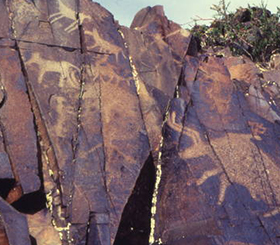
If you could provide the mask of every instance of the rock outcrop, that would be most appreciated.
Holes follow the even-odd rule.
[[[278,244],[280,235],[279,225],[280,179],[280,125],[279,97],[280,73],[277,55],[272,57],[270,69],[264,69],[243,56],[233,57],[226,52],[222,55],[209,52],[200,55],[196,41],[188,31],[166,18],[162,6],[148,7],[137,13],[130,28],[120,26],[109,12],[97,3],[86,0],[22,1],[0,1],[0,97],[0,244],[7,245],[35,244],[39,245],[68,244],[82,245],[177,244]]]

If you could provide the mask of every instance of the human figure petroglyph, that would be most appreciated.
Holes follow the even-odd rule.
[[[51,14],[49,17],[51,25],[52,24],[64,18],[67,18],[72,20],[73,21],[69,26],[64,29],[67,33],[71,33],[72,32],[76,29],[78,28],[78,21],[76,18],[76,12],[67,6],[61,0],[59,1],[58,2],[59,6],[59,10],[57,13]],[[80,20],[80,24],[81,24],[86,20],[91,20],[91,17],[88,15],[81,13],[79,13]]]
[[[219,178],[220,182],[217,204],[220,205],[224,202],[227,189],[233,182],[246,187],[250,192],[253,199],[258,200],[263,199],[271,207],[275,208],[275,201],[273,195],[267,195],[265,191],[271,192],[269,183],[273,181],[280,182],[279,173],[279,169],[275,164],[261,149],[257,150],[254,144],[250,143],[252,138],[262,139],[259,137],[267,131],[261,123],[249,122],[253,134],[227,132],[225,136],[218,138],[211,139],[211,144],[201,137],[201,133],[194,129],[183,127],[183,125],[176,122],[176,112],[174,111],[170,113],[170,115],[167,124],[170,128],[190,138],[192,145],[183,150],[178,153],[182,159],[188,159],[208,155],[213,158],[219,157],[222,165],[218,165],[213,169],[205,171],[194,183],[198,186],[202,185],[210,178],[216,176]],[[234,141],[238,139],[239,145],[236,149],[229,143]],[[269,212],[272,215],[278,214],[278,208]],[[269,174],[268,168],[271,172],[279,174]],[[269,216],[269,214],[264,215]]]
[[[77,66],[75,66],[69,62],[65,61],[57,61],[45,59],[38,53],[39,52],[33,54],[31,58],[26,62],[26,65],[38,64],[39,70],[38,82],[40,85],[43,81],[44,75],[48,72],[52,72],[59,73],[60,77],[58,85],[61,88],[74,87],[74,88],[78,86],[79,82],[78,75],[79,77],[80,71]]]

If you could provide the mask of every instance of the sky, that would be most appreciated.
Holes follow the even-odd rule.
[[[148,6],[163,5],[165,12],[166,16],[171,20],[179,24],[185,24],[184,27],[187,28],[194,24],[193,19],[203,18],[204,19],[212,19],[215,12],[209,8],[214,4],[218,5],[220,0],[94,0],[110,11],[114,16],[116,20],[118,20],[121,25],[130,26],[131,23],[136,13],[141,9]],[[262,0],[231,0],[229,7],[229,11],[233,11],[239,7],[247,7],[249,3],[252,6],[260,6]],[[267,5],[267,9],[269,9],[274,14],[277,10],[277,6],[280,6],[280,0],[263,0],[263,3]],[[199,24],[208,23],[205,21],[201,21],[197,23]]]

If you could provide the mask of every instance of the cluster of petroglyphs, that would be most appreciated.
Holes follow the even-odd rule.
[[[32,54],[32,57],[26,62],[26,66],[36,64],[39,68],[38,82],[40,85],[43,81],[45,74],[49,72],[54,73],[59,73],[60,77],[58,85],[61,88],[73,87],[73,88],[77,87],[80,83],[80,78],[79,80],[80,73],[80,69],[76,66],[66,61],[57,61],[46,59],[45,59],[37,52],[36,52]]]
[[[250,127],[252,134],[254,138],[254,139],[258,140],[262,140],[261,135],[265,134],[266,130],[266,128],[262,125],[264,124],[256,122],[250,121],[248,121],[248,123]]]
[[[70,33],[78,29],[78,24],[82,24],[85,20],[91,20],[91,17],[88,15],[81,13],[79,13],[80,23],[78,23],[77,17],[77,13],[65,4],[64,4],[62,0],[60,0],[59,2],[58,0],[59,7],[59,11],[49,16],[50,22],[52,24],[63,19],[63,18],[67,18],[73,21],[72,22],[72,23],[65,28],[64,31],[67,31],[65,32]]]
[[[253,145],[248,145],[248,135],[238,135],[242,142],[244,151],[240,153],[229,148],[231,147],[227,141],[226,137],[217,139],[220,143],[216,143],[218,147],[227,146],[220,150],[224,152],[227,147],[229,154],[228,161],[221,160],[222,165],[210,170],[206,171],[196,180],[195,184],[199,186],[203,184],[212,177],[218,177],[220,182],[219,187],[219,192],[217,200],[217,204],[220,205],[225,201],[227,188],[234,184],[240,185],[247,188],[252,198],[257,201],[261,200],[265,202],[270,210],[266,210],[265,215],[267,216],[275,215],[279,213],[278,207],[276,206],[276,202],[280,197],[275,197],[271,190],[270,183],[274,181],[280,182],[279,173],[280,175],[279,169],[266,155],[261,149],[259,153],[257,151],[253,152],[249,150]],[[277,175],[271,176],[267,168],[268,167],[279,174]],[[214,148],[220,160],[224,158],[218,149]],[[230,138],[234,137],[234,134],[230,133],[229,136]],[[266,192],[271,193],[271,195],[267,195]]]
[[[194,183],[199,186],[206,182],[210,178],[214,176],[218,177],[220,181],[219,192],[217,203],[219,206],[224,202],[227,189],[232,183],[235,183],[246,187],[249,191],[253,199],[258,200],[262,199],[271,207],[275,208],[275,201],[273,195],[269,196],[264,194],[265,193],[264,186],[269,190],[270,188],[268,183],[272,181],[268,177],[263,177],[270,174],[266,170],[266,166],[269,165],[269,169],[273,169],[277,174],[272,177],[275,182],[280,183],[280,170],[260,148],[258,153],[258,150],[250,140],[253,137],[259,140],[261,135],[262,135],[266,132],[266,128],[260,123],[250,121],[248,122],[253,134],[235,133],[228,132],[225,136],[219,138],[213,139],[209,142],[201,137],[201,133],[194,129],[185,127],[176,122],[176,112],[172,111],[167,123],[170,128],[190,138],[192,145],[179,152],[179,156],[183,159],[197,158],[198,157],[208,155],[213,158],[219,157],[222,165],[217,165],[217,167],[210,170],[205,171]],[[241,148],[245,150],[241,152],[237,152],[229,142],[234,142],[238,137],[239,145],[242,144]],[[278,208],[277,208],[269,213],[274,215],[274,214],[278,213]],[[227,159],[224,155],[228,155],[228,161],[224,161],[223,159]],[[255,168],[256,172],[252,171],[252,168]],[[259,176],[255,176],[257,171]],[[255,149],[254,152],[250,149]]]

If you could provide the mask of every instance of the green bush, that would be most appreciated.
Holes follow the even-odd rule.
[[[264,62],[269,60],[270,56],[274,53],[280,52],[280,25],[279,21],[280,15],[280,9],[279,7],[277,13],[272,14],[263,3],[260,7],[251,7],[250,5],[246,8],[238,8],[235,13],[229,13],[228,8],[229,4],[225,4],[225,0],[221,0],[219,5],[214,5],[210,8],[216,12],[215,19],[210,26],[196,24],[191,30],[194,36],[200,41],[200,45],[202,49],[206,49],[210,47],[215,48],[220,48],[229,47],[233,55],[239,55],[244,54],[251,58],[253,61],[260,62]]]

